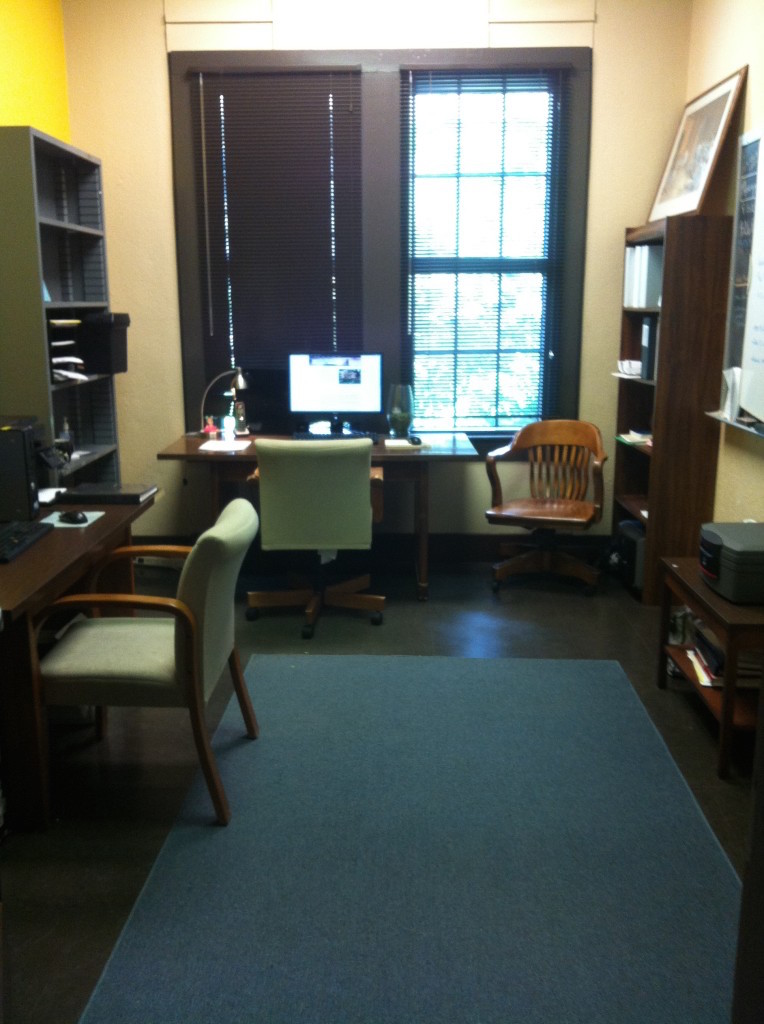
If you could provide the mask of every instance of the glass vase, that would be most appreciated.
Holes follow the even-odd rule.
[[[393,384],[390,389],[387,408],[387,417],[390,435],[395,438],[407,438],[413,419],[414,406],[413,389],[410,384]]]

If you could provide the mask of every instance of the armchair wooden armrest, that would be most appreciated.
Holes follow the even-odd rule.
[[[88,586],[91,591],[96,591],[102,572],[119,562],[141,557],[176,559],[185,559],[192,550],[191,546],[182,545],[138,544],[118,547],[108,552],[88,576]],[[129,578],[132,582],[132,570]]]

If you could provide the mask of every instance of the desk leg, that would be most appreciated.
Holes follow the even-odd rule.
[[[719,748],[717,766],[717,773],[720,778],[726,778],[729,770],[730,748],[732,740],[736,692],[738,653],[734,639],[729,640],[725,656],[725,665],[723,679],[722,700],[720,720]]]
[[[666,689],[667,658],[666,646],[668,642],[672,603],[672,592],[664,575],[662,591],[657,669],[657,686],[662,689]]]
[[[29,617],[25,615],[6,625],[0,636],[0,657],[6,669],[0,690],[0,749],[3,763],[2,784],[10,823],[15,827],[25,828],[44,827],[49,820],[49,778],[47,732],[40,697],[40,679],[33,626]]]
[[[429,594],[429,467],[427,462],[423,460],[416,465],[415,493],[415,531],[417,551],[417,596],[420,601],[427,601]]]

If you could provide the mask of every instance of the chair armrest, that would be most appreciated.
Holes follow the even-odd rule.
[[[497,461],[501,461],[505,459],[510,455],[512,444],[510,443],[487,453],[485,463],[487,474],[491,488],[491,507],[496,507],[503,504],[503,494],[502,487],[497,468]]]
[[[90,574],[88,578],[88,585],[95,589],[101,574],[104,570],[118,561],[140,557],[146,557],[176,559],[185,559],[192,549],[191,546],[181,545],[137,544],[139,545],[128,545],[115,548],[108,552]]]
[[[185,603],[173,598],[131,594],[75,593],[60,597],[45,609],[35,624],[38,630],[48,616],[61,609],[91,611],[99,611],[107,608],[113,611],[117,609],[150,611],[169,614],[182,621],[191,630],[196,630],[196,621],[192,611]]]
[[[603,465],[607,458],[607,454],[603,454],[601,458],[595,459],[592,465],[593,502],[597,511],[596,522],[601,519],[604,501]]]
[[[383,518],[383,497],[384,471],[382,466],[372,466],[370,472],[371,494],[372,518],[372,522],[381,522]]]

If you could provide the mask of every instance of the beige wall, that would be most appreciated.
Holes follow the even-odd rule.
[[[749,65],[741,124],[741,132],[764,129],[764,53],[761,42],[764,37],[764,4],[757,0],[694,0],[688,78],[688,98],[692,98],[739,67]],[[764,440],[731,428],[723,428],[716,490],[715,519],[719,521],[737,521],[749,517],[764,521]]]
[[[204,522],[206,491],[199,471],[190,473],[185,487],[179,465],[156,462],[155,453],[183,430],[166,46],[241,47],[243,38],[258,48],[470,46],[535,44],[592,45],[594,68],[592,146],[580,401],[580,415],[600,424],[612,464],[616,387],[611,372],[618,353],[623,229],[646,220],[685,101],[753,57],[741,49],[760,38],[749,26],[763,21],[756,0],[621,0],[573,0],[450,0],[395,0],[380,6],[376,21],[366,4],[329,0],[320,5],[304,0],[136,0],[110,4],[100,0],[62,0],[69,73],[72,142],[103,159],[112,307],[131,313],[129,373],[118,378],[118,407],[124,479],[159,481],[165,496],[140,524],[146,534],[189,532]],[[435,470],[432,481],[432,529],[441,532],[489,532],[482,515],[489,493],[482,467]],[[744,488],[737,474],[761,471],[764,441],[751,451],[747,439],[724,439],[719,504],[731,519],[724,497]],[[408,526],[410,495],[402,492],[386,505],[387,524]],[[764,517],[761,482],[746,500]],[[212,9],[216,24],[203,23]],[[748,87],[757,82],[754,65]]]

